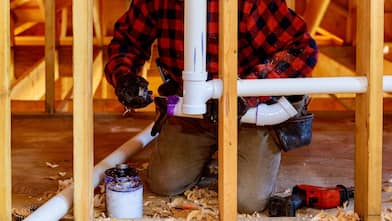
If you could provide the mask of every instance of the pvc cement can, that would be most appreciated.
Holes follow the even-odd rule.
[[[105,171],[105,178],[104,178],[106,193],[106,206],[109,217],[114,218],[143,218],[143,187],[142,182],[138,176],[136,171],[134,168],[130,168],[127,164],[118,164],[115,168],[111,168]]]

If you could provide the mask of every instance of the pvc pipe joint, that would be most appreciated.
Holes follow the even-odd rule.
[[[205,89],[210,83],[206,84],[207,76],[206,68],[207,42],[206,34],[207,32],[207,0],[188,0],[184,2],[184,61],[183,82],[183,109],[184,114],[204,114],[206,111],[206,101],[212,96],[211,91],[205,93]]]
[[[260,104],[254,108],[250,108],[245,115],[241,118],[241,122],[246,123],[250,123],[258,125],[258,126],[273,125],[281,123],[296,115],[297,111],[285,97],[281,97],[277,103],[270,105],[264,104]]]
[[[206,102],[211,98],[219,98],[222,94],[222,89],[223,85],[221,80],[217,79],[212,80],[208,81],[203,80],[188,80],[185,74],[183,84],[183,97],[182,112],[185,114],[204,114],[206,111]],[[195,75],[191,74],[187,76],[192,76],[192,79]]]

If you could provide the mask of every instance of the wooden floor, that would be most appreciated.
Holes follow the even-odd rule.
[[[12,115],[12,161],[13,207],[21,207],[39,199],[47,192],[54,192],[57,188],[57,181],[52,180],[47,177],[58,175],[58,172],[66,172],[64,179],[72,176],[72,115],[63,115],[49,116],[41,115]],[[342,112],[316,112],[313,130],[313,140],[310,146],[287,153],[283,153],[281,169],[279,176],[279,181],[276,190],[281,191],[292,187],[297,184],[304,183],[316,185],[333,186],[337,184],[352,186],[354,175],[354,117],[352,113]],[[152,121],[154,115],[150,112],[136,113],[125,119],[119,114],[111,114],[95,115],[95,162],[99,161],[112,151],[137,133]],[[390,157],[392,153],[392,115],[387,114],[384,118],[383,181],[387,180],[392,178],[392,161]],[[148,160],[151,148],[147,148],[132,158],[131,163],[140,164]],[[58,164],[58,168],[47,167],[46,162]],[[384,194],[384,200],[391,196]]]

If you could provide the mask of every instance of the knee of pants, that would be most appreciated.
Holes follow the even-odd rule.
[[[151,168],[149,172],[148,183],[150,188],[152,192],[162,195],[171,196],[180,194],[191,187],[196,184],[198,177],[189,176],[183,175],[187,173],[180,174],[173,171],[166,171],[166,173],[163,171],[152,171]]]
[[[238,197],[238,212],[241,213],[245,213],[250,214],[256,212],[260,212],[264,210],[266,208],[270,194],[268,194],[261,196],[255,196],[253,192],[249,194],[239,194]]]

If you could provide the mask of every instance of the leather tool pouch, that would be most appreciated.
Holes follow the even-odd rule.
[[[311,144],[312,136],[312,132],[313,114],[307,112],[307,101],[302,111],[295,117],[291,118],[286,121],[276,125],[271,126],[271,134],[275,142],[280,149],[285,151],[285,152]]]

